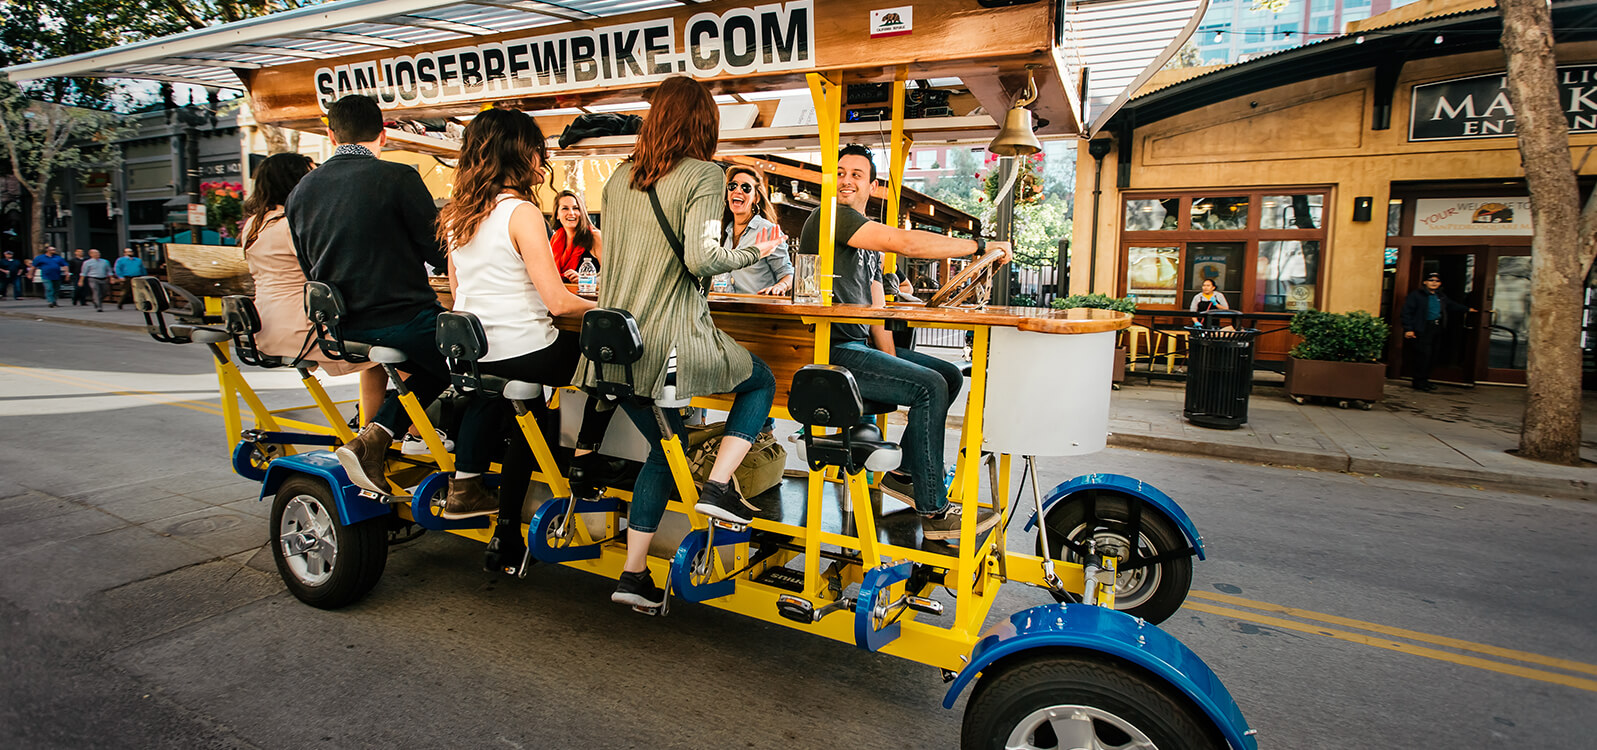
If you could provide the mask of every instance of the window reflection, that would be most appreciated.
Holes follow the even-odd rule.
[[[1388,203],[1387,228],[1387,236],[1396,236],[1401,234],[1402,212],[1404,201],[1400,199],[1391,199]]]
[[[1262,197],[1260,218],[1261,222],[1261,229],[1316,229],[1321,228],[1324,194],[1298,194],[1296,195],[1267,195]]]
[[[1208,280],[1215,282],[1217,290],[1224,294],[1229,305],[1234,306],[1241,301],[1245,243],[1192,243],[1188,245],[1184,288],[1181,303],[1182,308],[1189,308],[1192,298],[1199,292],[1203,281]]]
[[[1270,312],[1283,312],[1317,308],[1317,291],[1315,283],[1318,273],[1320,241],[1260,241],[1256,272],[1256,310]]]
[[[1180,259],[1180,247],[1130,247],[1128,251],[1128,295],[1136,295],[1138,306],[1157,305],[1175,305],[1178,295],[1178,266]]]
[[[1131,231],[1172,230],[1178,229],[1179,198],[1167,199],[1138,199],[1125,201],[1125,215],[1124,230]]]
[[[1194,198],[1191,210],[1192,228],[1200,230],[1239,230],[1247,228],[1249,197],[1235,197]]]

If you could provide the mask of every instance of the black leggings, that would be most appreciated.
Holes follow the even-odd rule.
[[[512,404],[502,397],[486,398],[478,396],[469,399],[463,415],[457,443],[456,466],[458,471],[479,473],[486,472],[498,445],[510,437],[502,460],[500,521],[520,522],[523,503],[536,462],[529,445],[515,423]],[[553,386],[563,386],[571,383],[580,354],[578,333],[559,330],[556,341],[540,350],[509,359],[480,363],[479,368],[483,374]],[[602,441],[614,410],[599,411],[600,399],[590,397],[587,401],[578,438],[579,447],[598,446]],[[558,446],[558,417],[541,398],[528,404],[552,450]]]

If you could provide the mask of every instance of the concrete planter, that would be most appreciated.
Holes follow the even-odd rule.
[[[1289,396],[1300,403],[1307,397],[1316,397],[1372,403],[1383,398],[1386,365],[1378,363],[1363,363],[1305,360],[1288,357],[1285,371],[1285,388]]]

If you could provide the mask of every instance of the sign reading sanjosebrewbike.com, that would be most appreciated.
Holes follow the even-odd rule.
[[[1413,86],[1409,141],[1416,141],[1513,137],[1517,131],[1515,115],[1508,97],[1506,75],[1498,73]],[[1561,102],[1572,133],[1597,132],[1597,63],[1557,67]]]
[[[313,72],[317,103],[322,111],[347,94],[373,95],[385,110],[523,95],[536,95],[613,85],[649,83],[675,75],[706,77],[797,70],[814,66],[814,0],[793,0],[784,3],[731,8],[720,13],[707,12],[690,15],[679,31],[674,18],[664,18],[556,32],[318,68]]]

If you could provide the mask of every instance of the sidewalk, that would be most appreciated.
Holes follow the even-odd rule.
[[[1276,382],[1256,382],[1250,403],[1249,423],[1237,430],[1216,430],[1193,426],[1183,419],[1184,384],[1131,377],[1112,398],[1109,444],[1114,446],[1364,474],[1597,501],[1597,394],[1588,394],[1583,402],[1583,457],[1592,463],[1582,467],[1559,466],[1520,459],[1506,452],[1517,446],[1524,399],[1524,389],[1491,385],[1466,388],[1443,386],[1435,393],[1417,393],[1400,381],[1388,381],[1384,399],[1368,411],[1292,402]],[[0,301],[0,321],[22,319],[143,331],[143,317],[130,306],[120,312],[111,304],[101,313],[88,306],[48,308],[40,298]],[[957,428],[962,420],[968,391],[951,408],[950,428]],[[957,351],[932,349],[928,353],[957,360]]]

